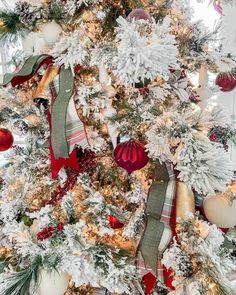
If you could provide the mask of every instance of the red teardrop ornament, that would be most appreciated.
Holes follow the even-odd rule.
[[[0,151],[5,151],[12,147],[14,140],[12,133],[7,129],[3,128],[0,128]]]
[[[225,72],[217,75],[215,82],[216,85],[219,86],[221,91],[226,92],[232,91],[236,86],[236,75],[230,72]]]
[[[114,151],[114,158],[118,166],[119,166],[123,168],[130,174],[134,171],[142,168],[148,163],[149,159],[146,151],[143,144],[136,140],[131,139],[131,140],[121,143],[117,145]]]
[[[119,229],[123,227],[124,225],[124,223],[123,223],[116,218],[115,216],[109,215],[108,216],[108,220],[111,228],[114,229]]]

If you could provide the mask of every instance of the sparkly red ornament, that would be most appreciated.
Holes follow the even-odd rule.
[[[110,215],[108,215],[108,220],[111,228],[114,229],[119,229],[123,227],[124,225],[124,223],[123,223],[118,219],[114,216]]]
[[[123,168],[130,174],[134,171],[142,168],[148,163],[149,159],[146,151],[145,150],[144,145],[138,141],[133,139],[129,139],[131,140],[124,142],[117,145],[114,151],[114,158],[118,166],[122,167]]]
[[[80,75],[81,70],[81,66],[82,65],[78,64],[74,67],[74,73],[78,75],[79,73]]]
[[[0,128],[0,151],[5,151],[12,147],[14,140],[12,133],[7,129],[3,128]]]
[[[133,9],[128,16],[127,18],[130,22],[132,19],[139,20],[150,20],[151,18],[149,14],[150,13],[148,13],[144,10],[140,8],[136,9]]]
[[[224,72],[219,74],[218,74],[215,81],[215,84],[220,87],[220,90],[224,92],[228,92],[233,90],[236,86],[236,75],[234,73],[228,72]]]

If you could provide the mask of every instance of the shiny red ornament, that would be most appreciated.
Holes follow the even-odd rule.
[[[232,91],[236,86],[236,75],[233,73],[229,72],[225,72],[217,75],[215,82],[216,85],[219,86],[221,91],[226,92]]]
[[[114,229],[119,229],[123,227],[124,225],[124,223],[123,223],[118,219],[114,216],[110,215],[108,215],[108,220],[111,228]]]
[[[128,16],[127,18],[130,22],[132,19],[139,20],[150,20],[151,18],[149,14],[150,13],[148,13],[144,10],[140,8],[136,9],[133,9]]]
[[[146,151],[145,150],[144,145],[138,141],[133,139],[130,140],[117,145],[114,151],[114,159],[118,166],[122,167],[123,168],[130,174],[134,171],[142,168],[148,163],[149,159]]]
[[[14,140],[12,133],[7,129],[3,128],[0,128],[0,151],[5,151],[12,147]]]

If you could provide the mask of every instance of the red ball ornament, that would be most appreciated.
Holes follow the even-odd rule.
[[[118,219],[114,216],[110,215],[108,215],[108,220],[111,228],[114,229],[119,229],[123,227],[124,225],[124,223],[123,223]]]
[[[221,91],[226,92],[232,91],[236,86],[236,75],[230,72],[225,72],[217,75],[215,82],[216,85],[219,86]]]
[[[82,65],[78,64],[74,67],[74,73],[78,75],[79,73],[80,75],[81,70],[81,66]]]
[[[0,151],[5,151],[12,147],[14,140],[12,133],[7,129],[3,128],[0,128]]]
[[[139,8],[140,9],[133,9],[128,16],[127,18],[130,22],[132,19],[139,20],[150,20],[151,18],[149,14],[144,10]]]
[[[131,140],[124,142],[117,145],[114,151],[114,158],[117,165],[123,168],[130,174],[134,171],[142,168],[148,163],[149,159],[146,151],[145,150],[144,145],[138,141],[133,139],[129,139]]]

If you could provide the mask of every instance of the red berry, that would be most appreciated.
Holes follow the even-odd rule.
[[[57,226],[57,231],[62,232],[64,229],[64,225],[61,221]]]

